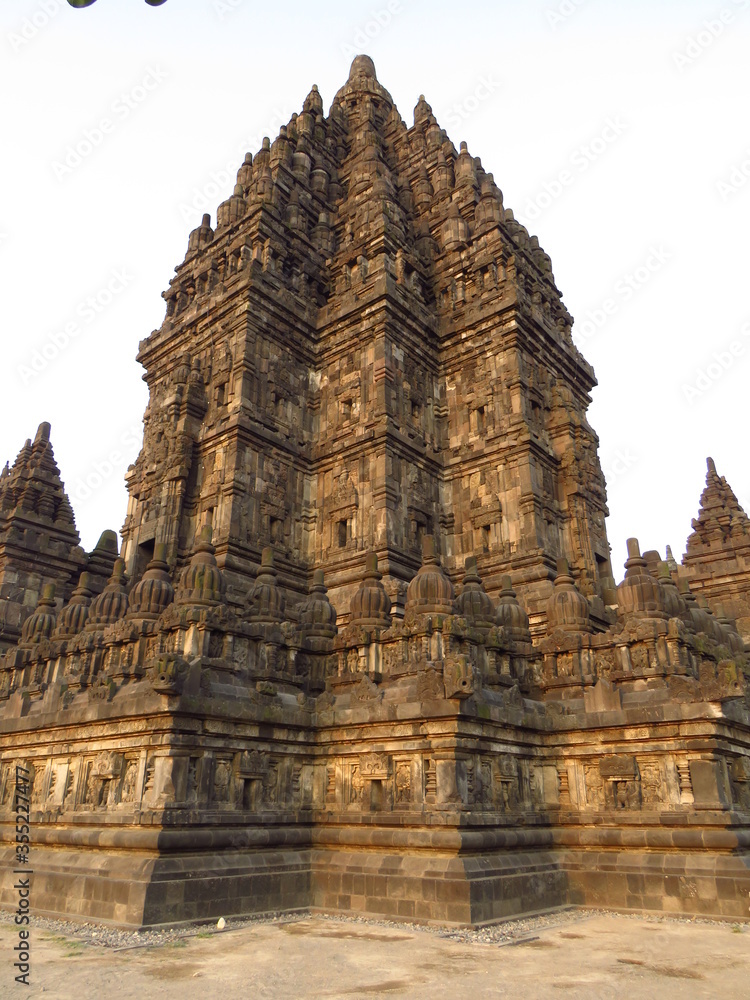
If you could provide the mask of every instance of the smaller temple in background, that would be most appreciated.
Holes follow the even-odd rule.
[[[687,550],[682,561],[692,591],[698,599],[704,599],[719,618],[729,618],[735,620],[746,641],[750,641],[750,522],[725,478],[718,475],[714,462],[709,457],[706,486],[701,496],[698,517],[691,522],[693,530],[687,541]]]
[[[72,508],[63,486],[50,441],[50,425],[42,422],[33,441],[27,439],[11,468],[8,463],[0,472],[0,654],[19,642],[24,621],[34,610],[45,586],[52,585],[56,588],[57,602],[65,603],[70,597],[81,573],[85,571],[95,594],[100,592],[108,579],[118,553],[117,532],[105,530],[94,550],[88,554],[82,550]]]

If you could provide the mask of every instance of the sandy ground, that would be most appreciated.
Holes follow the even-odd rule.
[[[559,920],[508,943],[476,943],[447,939],[427,931],[314,917],[208,930],[155,947],[107,948],[39,927],[32,929],[31,988],[13,982],[11,950],[17,938],[11,924],[0,924],[0,997],[49,997],[61,1000],[142,1000],[154,997],[179,1000],[207,997],[283,1000],[290,998],[380,998],[474,1000],[487,997],[520,998],[667,1000],[698,998],[750,1000],[750,926],[650,920],[626,916],[580,914],[573,919]]]

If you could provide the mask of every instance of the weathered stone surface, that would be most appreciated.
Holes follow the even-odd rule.
[[[187,254],[166,294],[167,318],[139,347],[150,391],[142,452],[128,474],[130,501],[120,557],[110,532],[89,556],[82,552],[44,425],[0,479],[0,593],[4,626],[0,664],[0,821],[10,846],[17,779],[31,802],[38,908],[133,926],[311,906],[426,921],[476,923],[574,902],[745,917],[750,847],[750,702],[745,644],[731,621],[747,607],[746,519],[712,468],[683,569],[630,541],[625,580],[615,589],[604,526],[605,495],[594,435],[585,416],[595,376],[576,349],[548,256],[503,205],[501,191],[463,144],[458,152],[421,98],[409,129],[363,55],[326,116],[316,87],[277,138],[241,164],[233,195],[190,234]],[[13,847],[5,846],[1,863],[14,867]]]
[[[687,550],[682,563],[693,591],[707,600],[710,607],[725,616],[729,624],[735,621],[745,642],[750,641],[750,522],[725,478],[718,475],[713,460],[709,457],[706,485],[701,497],[698,518],[692,521],[693,531],[687,542]]]
[[[54,583],[62,600],[70,597],[82,570],[86,569],[87,558],[80,546],[72,509],[63,485],[50,442],[50,425],[42,422],[33,441],[27,439],[12,468],[7,464],[0,474],[0,654],[18,641],[24,621],[33,611],[46,584]]]

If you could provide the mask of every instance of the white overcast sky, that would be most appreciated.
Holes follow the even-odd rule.
[[[1,141],[0,178],[1,399],[0,458],[11,460],[43,419],[52,423],[52,441],[85,547],[90,549],[104,528],[121,528],[127,506],[123,474],[139,451],[146,392],[135,357],[139,343],[164,317],[163,291],[185,252],[189,230],[230,193],[245,150],[256,152],[264,135],[274,137],[317,82],[327,110],[357,51],[368,51],[408,126],[421,92],[456,145],[463,139],[504,191],[506,202],[551,256],[558,285],[575,320],[574,338],[598,375],[589,417],[600,438],[600,459],[607,475],[614,574],[621,579],[626,537],[636,535],[644,549],[671,545],[680,559],[705,479],[705,457],[710,454],[746,509],[750,508],[747,418],[750,329],[747,238],[750,231],[750,0],[630,0],[536,0],[459,3],[430,0],[259,3],[255,0],[170,0],[156,9],[139,0],[100,0],[85,10],[73,10],[64,0],[4,0],[0,8]]]

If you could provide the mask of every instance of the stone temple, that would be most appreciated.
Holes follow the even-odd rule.
[[[142,451],[127,475],[129,506],[121,537],[106,531],[92,553],[83,552],[45,423],[0,476],[0,813],[5,871],[15,866],[16,774],[28,774],[31,804],[32,910],[132,926],[157,925],[251,913],[313,909],[458,924],[476,924],[571,904],[746,919],[750,914],[750,523],[713,462],[682,565],[630,543],[624,579],[615,585],[605,527],[606,497],[595,434],[585,418],[595,374],[576,348],[549,257],[503,204],[502,193],[464,143],[457,151],[421,96],[407,128],[367,56],[357,57],[327,116],[317,87],[275,139],[241,164],[233,194],[190,235],[187,253],[165,293],[166,318],[138,350],[149,392]],[[10,875],[2,879],[2,906],[16,905]]]

